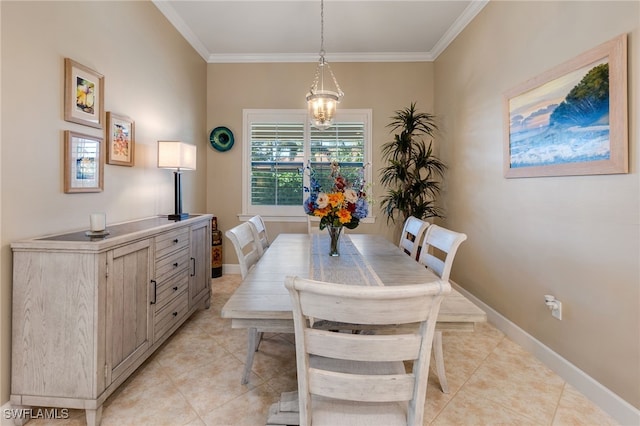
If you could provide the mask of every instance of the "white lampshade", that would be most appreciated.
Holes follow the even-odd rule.
[[[183,170],[196,170],[196,146],[179,141],[158,141],[158,168],[165,168]]]

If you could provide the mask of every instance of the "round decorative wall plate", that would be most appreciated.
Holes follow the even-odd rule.
[[[233,147],[234,141],[234,137],[232,131],[226,127],[221,126],[213,129],[210,134],[210,143],[212,147],[218,151],[222,152],[227,151]]]

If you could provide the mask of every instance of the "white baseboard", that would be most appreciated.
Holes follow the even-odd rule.
[[[7,401],[0,409],[1,410],[0,423],[1,426],[14,426],[14,423],[10,415],[6,415],[6,413],[10,412],[10,411],[12,407],[9,401]]]
[[[640,425],[640,411],[636,408],[555,352],[502,315],[457,284],[452,281],[452,286],[479,307],[486,312],[488,321],[512,340],[534,355],[548,367],[622,425]]]
[[[223,275],[226,274],[235,274],[240,275],[241,273],[240,265],[238,264],[223,264]]]

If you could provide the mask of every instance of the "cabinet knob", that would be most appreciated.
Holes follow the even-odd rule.
[[[176,286],[172,288],[174,289],[172,290],[177,291],[178,290],[178,286]]]
[[[176,244],[180,241],[176,238],[176,239],[173,240],[173,243]]]
[[[172,314],[175,318],[178,314],[178,312],[173,312]]]
[[[173,263],[174,268],[178,267],[178,262],[174,262],[176,263]]]

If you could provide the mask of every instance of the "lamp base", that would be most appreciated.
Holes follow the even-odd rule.
[[[189,214],[187,213],[182,213],[178,214],[172,214],[168,215],[168,220],[180,221],[181,220],[187,219],[189,218]]]

